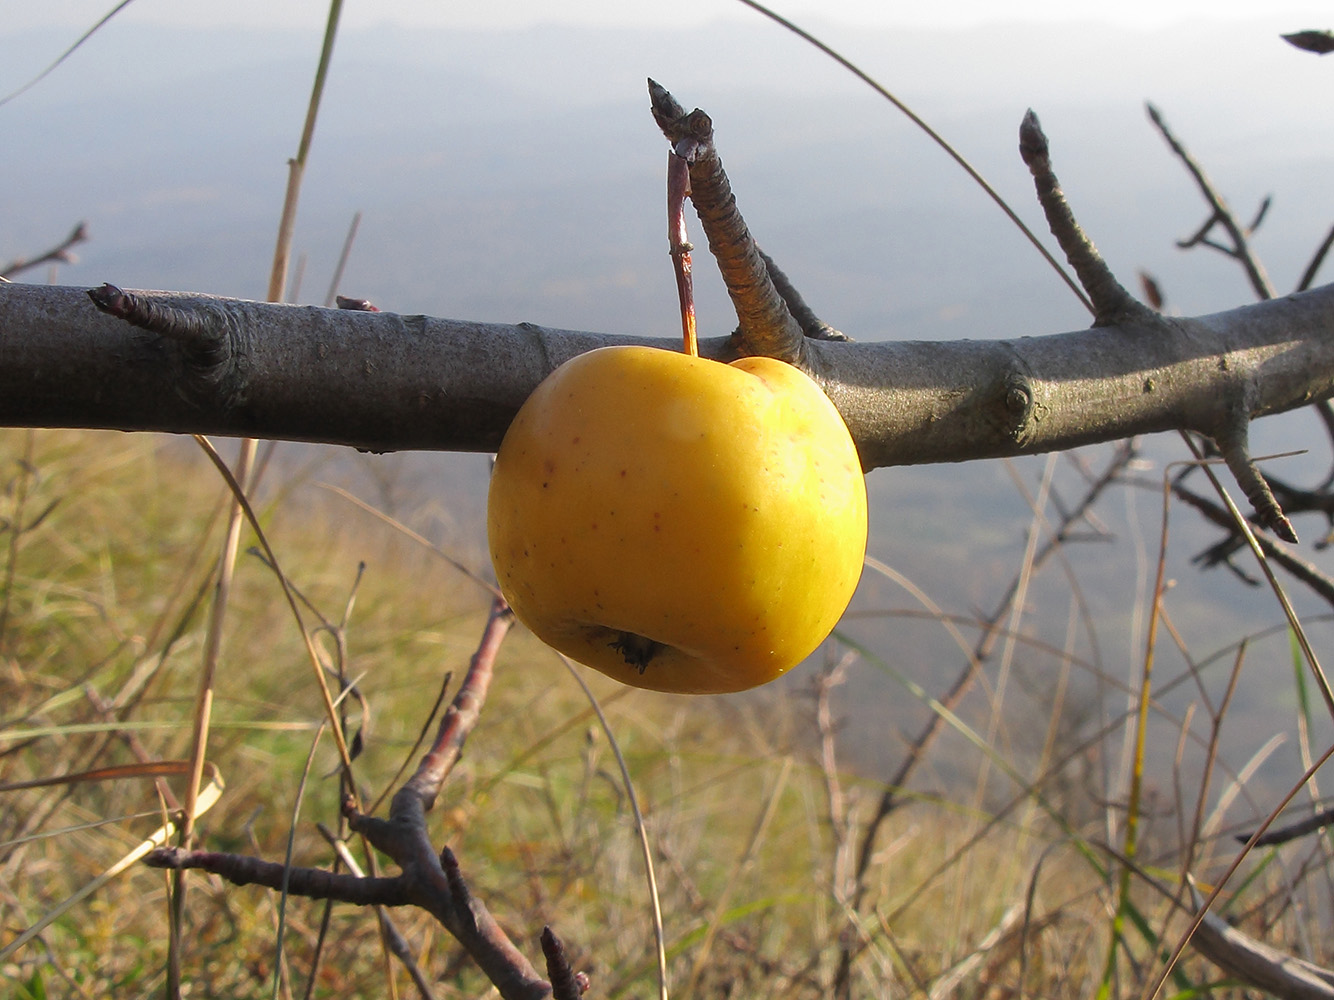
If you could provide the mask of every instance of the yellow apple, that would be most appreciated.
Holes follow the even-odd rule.
[[[847,428],[825,393],[797,368],[772,358],[753,357],[726,364],[659,348],[626,346],[597,349],[568,361],[543,381],[518,412],[497,454],[487,509],[490,550],[500,587],[520,621],[554,648],[627,684],[664,691],[707,693],[743,690],[772,680],[807,657],[830,632],[851,599],[863,566],[867,527],[863,471]]]

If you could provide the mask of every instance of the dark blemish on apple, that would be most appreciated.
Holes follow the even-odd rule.
[[[640,675],[644,674],[649,663],[664,646],[660,643],[632,632],[621,631],[616,640],[610,643],[610,647],[620,653],[628,665],[635,667]]]

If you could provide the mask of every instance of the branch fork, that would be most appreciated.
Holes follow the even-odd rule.
[[[1020,155],[1032,174],[1038,198],[1052,232],[1093,304],[1095,327],[1120,326],[1144,327],[1146,335],[1169,336],[1175,334],[1168,320],[1133,297],[1117,279],[1076,220],[1052,168],[1048,141],[1035,114],[1030,108],[1020,125]],[[1248,389],[1244,380],[1239,380],[1229,391],[1236,400],[1209,415],[1206,425],[1196,428],[1211,437],[1255,511],[1258,523],[1288,542],[1297,542],[1296,533],[1248,450],[1249,408],[1245,405]],[[1149,106],[1151,117],[1180,155],[1186,156],[1167,130],[1155,108]],[[1233,225],[1228,225],[1240,249],[1245,249],[1245,236]],[[1230,220],[1220,201],[1215,200],[1215,218],[1221,213]],[[1221,371],[1228,368],[1226,355],[1218,358]],[[1199,179],[1203,175],[1191,164]]]
[[[506,1000],[577,1000],[589,983],[587,976],[572,971],[560,941],[548,926],[541,935],[548,979],[541,976],[496,921],[485,904],[470,891],[457,859],[448,846],[437,852],[430,839],[426,817],[480,715],[492,676],[496,656],[514,618],[504,600],[495,598],[483,635],[459,690],[440,722],[434,741],[413,775],[392,798],[388,818],[381,819],[359,812],[350,796],[342,805],[349,827],[396,863],[402,872],[394,877],[368,877],[309,868],[287,868],[281,864],[241,855],[163,848],[145,858],[148,865],[168,869],[203,869],[239,885],[256,884],[297,896],[336,900],[363,906],[417,906],[431,913],[464,947]]]

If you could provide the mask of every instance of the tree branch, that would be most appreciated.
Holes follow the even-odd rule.
[[[1291,530],[1244,448],[1249,420],[1334,396],[1334,285],[1205,317],[1168,319],[1135,301],[1112,275],[1074,219],[1051,169],[1045,137],[1031,112],[1021,128],[1021,149],[1054,232],[1095,303],[1097,330],[1015,340],[858,344],[834,340],[778,269],[759,251],[735,204],[713,142],[712,123],[703,111],[685,112],[665,90],[651,83],[655,117],[689,167],[692,196],[741,320],[736,334],[700,341],[700,354],[722,361],[759,352],[790,359],[818,380],[848,424],[865,468],[1033,454],[1168,430],[1193,430],[1214,438],[1267,524],[1287,537]],[[667,343],[601,334],[284,305],[103,287],[83,296],[74,289],[0,284],[0,425],[144,430],[326,442],[372,451],[413,450],[495,451],[519,406],[550,371],[575,354],[614,343]]]
[[[317,441],[373,451],[422,450],[493,451],[521,403],[546,374],[575,354],[617,342],[668,345],[668,341],[556,329],[303,307],[168,293],[126,293],[189,314],[207,313],[227,340],[221,369],[201,366],[188,341],[144,331],[97,312],[82,289],[9,283],[0,287],[0,425],[103,428]],[[806,339],[808,367],[845,417],[867,467],[970,460],[1057,450],[1183,427],[1212,435],[1241,413],[1248,419],[1290,410],[1334,394],[1334,284],[1204,317],[1163,319],[1150,330],[1136,322],[1011,341],[844,343]],[[702,339],[701,354],[725,361],[734,356],[727,337]]]
[[[1282,1000],[1334,1000],[1334,973],[1309,962],[1289,955],[1247,936],[1214,913],[1207,913],[1191,938],[1191,942],[1196,951],[1232,975]]]
[[[1040,125],[1037,115],[1031,109],[1025,114],[1020,127],[1020,154],[1034,179],[1037,197],[1047,219],[1050,231],[1056,238],[1094,307],[1094,326],[1107,326],[1128,321],[1153,322],[1149,309],[1133,298],[1114,276],[1094,245],[1077,222],[1060,186],[1051,165],[1048,140]]]

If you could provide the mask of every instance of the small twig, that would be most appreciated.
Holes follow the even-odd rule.
[[[497,597],[493,602],[483,635],[459,690],[451,704],[442,717],[434,743],[421,760],[417,770],[394,797],[390,809],[393,817],[400,799],[416,796],[425,811],[431,808],[446,778],[461,754],[464,743],[478,720],[489,689],[495,658],[503,641],[514,621],[513,615],[503,598]]]
[[[456,859],[447,847],[438,852],[431,844],[425,816],[479,716],[492,675],[496,653],[513,620],[505,601],[495,600],[482,639],[456,697],[441,722],[434,745],[424,757],[415,774],[393,798],[388,819],[379,819],[359,813],[350,797],[343,804],[349,826],[397,863],[402,871],[397,877],[361,877],[308,868],[295,868],[240,855],[201,851],[165,850],[154,852],[147,861],[153,866],[173,869],[202,868],[238,884],[258,884],[274,889],[287,888],[288,894],[374,906],[417,906],[432,914],[464,947],[505,1000],[544,1000],[552,989],[511,941],[481,900],[469,891]]]
[[[1332,605],[1334,605],[1334,580],[1312,564],[1299,558],[1261,534],[1254,537],[1267,559],[1276,563]],[[1227,511],[1212,501],[1191,491],[1178,481],[1173,487],[1173,493],[1199,511],[1220,528],[1235,532],[1233,520]],[[1220,547],[1216,546],[1194,558],[1207,564],[1227,563],[1226,559],[1213,554]],[[1236,535],[1235,540],[1229,539],[1229,548],[1240,549],[1247,541]],[[1260,583],[1246,575],[1247,580]]]
[[[53,248],[34,258],[18,258],[0,268],[0,279],[9,280],[23,271],[32,269],[47,263],[71,264],[77,262],[77,257],[71,252],[71,248],[88,240],[88,232],[86,222],[79,222],[67,237]]]
[[[1296,544],[1298,540],[1295,530],[1283,511],[1263,475],[1249,454],[1248,441],[1248,417],[1243,413],[1235,413],[1227,423],[1213,431],[1212,436],[1222,457],[1253,508],[1259,525],[1270,530],[1281,539]]]
[[[162,847],[145,856],[144,863],[151,867],[172,870],[200,870],[219,875],[236,886],[258,885],[277,891],[283,890],[285,877],[288,894],[314,899],[328,899],[360,905],[402,906],[412,904],[412,888],[400,877],[365,878],[345,873],[336,873],[314,868],[288,867],[281,863],[232,853]]]
[[[1255,839],[1255,846],[1272,846],[1284,844],[1334,824],[1334,808],[1326,808],[1307,818],[1284,827],[1272,830]],[[1252,836],[1249,832],[1235,835],[1236,840],[1242,843],[1248,842]]]
[[[545,957],[552,990],[552,1000],[578,1000],[589,987],[590,983],[586,974],[576,972],[571,968],[562,941],[549,926],[544,928],[541,937],[541,945]]]
[[[1275,290],[1264,268],[1249,247],[1246,230],[1239,224],[1223,197],[1219,194],[1202,168],[1169,128],[1158,109],[1151,103],[1146,103],[1146,110],[1151,120],[1171,149],[1191,174],[1211,209],[1211,217],[1193,238],[1177,245],[1185,247],[1205,242],[1205,237],[1215,224],[1222,226],[1232,243],[1231,247],[1209,243],[1217,250],[1236,259],[1241,263],[1254,290],[1262,300],[1275,297]],[[1257,215],[1254,225],[1258,225],[1263,212]]]
[[[98,288],[89,290],[87,294],[99,311],[137,327],[179,341],[188,346],[200,350],[215,350],[228,339],[224,318],[221,312],[182,309],[166,305],[151,298],[125,291],[108,282]]]
[[[1329,251],[1334,244],[1334,226],[1330,230],[1316,251],[1300,279],[1297,286],[1296,291],[1304,291],[1310,288],[1314,282],[1316,274],[1323,263]]]
[[[1128,322],[1158,320],[1156,314],[1137,300],[1118,282],[1092,242],[1076,221],[1051,166],[1048,141],[1034,112],[1030,109],[1025,115],[1020,126],[1020,154],[1034,179],[1037,195],[1053,235],[1061,247],[1094,307],[1094,326],[1105,326]]]
[[[382,935],[393,955],[401,961],[422,996],[428,1000],[434,995],[427,977],[422,971],[411,951],[407,941],[384,907],[376,906],[376,913],[380,923]],[[317,829],[334,851],[339,861],[354,875],[360,878],[365,875],[345,842],[323,823],[316,823]]]

